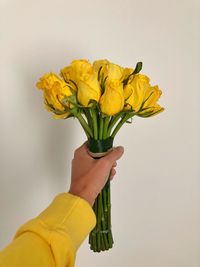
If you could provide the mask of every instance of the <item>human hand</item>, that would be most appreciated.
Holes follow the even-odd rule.
[[[93,205],[96,198],[108,180],[110,174],[110,179],[112,179],[116,173],[115,167],[117,166],[116,161],[122,157],[124,151],[123,147],[119,147],[113,148],[113,150],[103,157],[99,159],[94,159],[89,155],[87,145],[87,141],[81,146],[75,150],[74,155],[72,162],[71,179],[71,183],[69,193],[79,196],[88,201],[91,206]]]

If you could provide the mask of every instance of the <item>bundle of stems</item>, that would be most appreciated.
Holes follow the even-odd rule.
[[[133,117],[133,113],[128,113],[122,112],[114,116],[106,116],[100,112],[97,107],[93,109],[84,109],[84,113],[79,113],[77,117],[83,128],[88,138],[89,149],[91,149],[90,145],[90,141],[101,143],[101,147],[105,148],[104,152],[105,152],[112,148],[112,141],[108,146],[108,143],[105,147],[105,142],[109,139],[113,141],[114,137],[122,126],[129,118]],[[90,232],[89,239],[90,249],[96,252],[104,251],[112,248],[114,242],[113,239],[111,227],[111,196],[110,179],[108,179],[107,183],[97,197],[93,206],[93,209],[96,215],[97,221],[95,228]],[[103,152],[101,151],[94,151],[97,152]]]

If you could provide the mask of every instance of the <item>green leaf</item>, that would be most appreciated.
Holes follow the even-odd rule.
[[[140,72],[142,68],[142,64],[144,64],[142,62],[138,62],[136,65],[135,69],[124,81],[123,79],[123,84],[124,86],[127,85],[130,78],[132,76]]]
[[[136,65],[135,69],[133,73],[133,75],[139,73],[141,71],[143,63],[142,62],[138,62]]]

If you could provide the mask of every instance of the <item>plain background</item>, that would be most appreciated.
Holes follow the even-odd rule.
[[[49,71],[59,72],[60,68],[69,64],[73,59],[86,58],[92,60],[106,58],[120,65],[134,67],[137,61],[143,61],[144,65],[142,72],[151,77],[152,84],[158,84],[164,93],[159,103],[167,109],[159,115],[148,119],[135,118],[132,125],[126,124],[115,139],[115,145],[123,145],[125,149],[124,157],[118,162],[117,175],[112,185],[112,221],[115,244],[113,249],[106,253],[96,254],[90,251],[86,240],[78,252],[76,267],[102,266],[129,267],[200,267],[200,261],[200,137],[200,107],[199,103],[200,95],[199,81],[200,39],[200,2],[192,0],[163,1],[101,0],[70,1],[64,0],[51,1],[43,0],[0,0],[0,181],[0,249],[10,242],[17,228],[27,220],[37,215],[51,202],[55,195],[68,190],[70,178],[70,168],[74,150],[85,141],[85,136],[77,121],[72,119],[59,121],[51,119],[51,114],[44,110],[41,92],[35,88],[35,84],[40,76]]]

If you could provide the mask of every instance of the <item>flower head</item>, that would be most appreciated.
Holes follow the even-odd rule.
[[[105,90],[103,94],[100,99],[100,106],[101,112],[109,116],[110,116],[114,115],[118,113],[123,109],[124,105],[124,100],[123,85],[121,81],[117,80],[112,80],[114,81],[106,81]]]
[[[150,80],[147,76],[140,74],[138,74],[133,76],[133,78],[131,82],[124,86],[125,102],[125,110],[133,110],[136,114],[137,115],[143,117],[148,117],[157,114],[165,109],[163,108],[157,104],[157,102],[162,93],[158,86],[151,86],[150,84]]]
[[[66,107],[63,105],[61,101],[67,96],[71,96],[72,94],[70,88],[60,77],[53,73],[48,73],[39,79],[39,80],[36,85],[38,89],[39,89],[43,90],[45,106],[48,111],[53,111],[57,115],[68,116],[70,111],[66,111]]]

